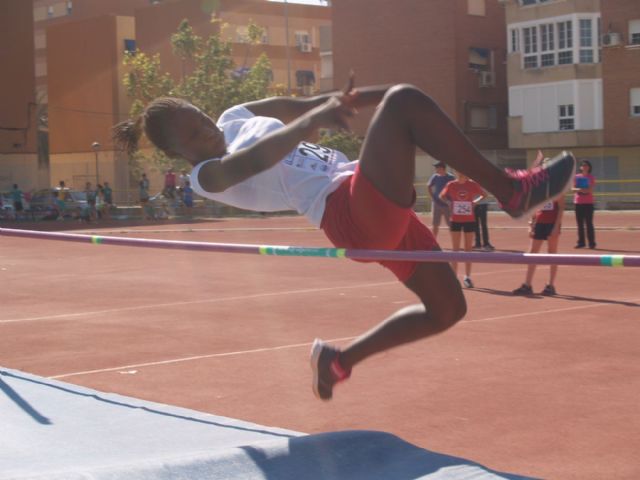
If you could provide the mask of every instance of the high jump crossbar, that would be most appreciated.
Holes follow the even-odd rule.
[[[106,236],[0,228],[0,236],[16,237],[107,245],[225,253],[239,253],[276,256],[305,257],[348,258],[354,260],[377,261],[402,261],[425,262],[464,262],[498,264],[524,264],[547,265],[624,267],[640,267],[640,255],[618,255],[614,254],[598,255],[552,254],[540,254],[497,252],[429,251],[419,250],[413,251],[375,250],[290,246],[219,243],[150,239]]]

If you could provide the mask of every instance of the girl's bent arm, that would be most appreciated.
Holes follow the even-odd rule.
[[[265,136],[254,144],[224,157],[219,161],[206,163],[198,172],[198,181],[203,188],[210,192],[220,192],[274,166],[284,158],[303,140],[311,136],[318,128],[337,126],[343,128],[347,127],[346,118],[353,115],[352,108],[342,103],[339,99],[335,97],[300,116],[282,128]]]
[[[287,123],[310,110],[324,103],[332,97],[340,97],[346,93],[342,91],[336,91],[305,98],[285,97],[272,97],[256,101],[243,104],[243,106],[258,116],[264,116],[273,117]],[[361,87],[351,91],[355,93],[354,100],[351,106],[354,108],[359,108],[376,105],[381,101],[390,85],[382,85],[378,86],[371,86]]]

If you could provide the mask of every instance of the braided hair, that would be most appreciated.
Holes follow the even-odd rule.
[[[112,129],[113,140],[117,145],[131,155],[138,150],[140,139],[143,132],[153,145],[171,157],[175,156],[173,138],[171,126],[174,116],[182,109],[193,108],[190,103],[182,99],[170,97],[162,97],[152,101],[136,119],[129,119],[115,125]]]

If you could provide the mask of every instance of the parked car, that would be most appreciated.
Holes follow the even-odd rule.
[[[34,219],[41,220],[54,220],[58,218],[60,214],[58,207],[56,204],[56,198],[61,199],[64,203],[65,207],[62,213],[65,217],[79,218],[88,208],[88,204],[85,192],[67,189],[48,188],[39,190],[33,193],[30,202],[30,212]]]

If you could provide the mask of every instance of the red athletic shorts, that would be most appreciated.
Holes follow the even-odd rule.
[[[405,208],[399,206],[383,196],[357,167],[355,174],[345,180],[327,199],[321,226],[330,241],[339,248],[390,250],[429,250],[440,249],[431,231],[418,219],[412,207]],[[393,272],[400,281],[404,282],[410,278],[418,263],[401,261],[379,261],[379,263]]]

